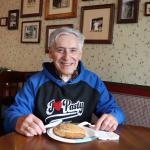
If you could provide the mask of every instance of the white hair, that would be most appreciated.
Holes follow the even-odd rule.
[[[73,35],[79,39],[79,48],[82,49],[84,44],[84,39],[85,39],[83,34],[77,30],[72,28],[66,27],[62,27],[64,28],[59,28],[53,31],[50,35],[49,44],[49,48],[52,48],[55,44],[58,38],[63,35],[69,35],[69,34]]]

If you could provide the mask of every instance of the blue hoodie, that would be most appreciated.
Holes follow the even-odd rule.
[[[90,71],[85,69],[81,61],[78,67],[79,74],[73,79],[65,83],[59,77],[55,72],[55,68],[53,63],[43,63],[43,70],[34,75],[27,80],[23,87],[16,95],[14,104],[7,109],[4,114],[4,127],[6,132],[10,132],[15,130],[16,121],[19,117],[31,114],[35,115],[42,120],[44,124],[46,124],[56,120],[61,119],[65,122],[65,121],[69,121],[78,123],[84,121],[91,122],[91,118],[93,113],[98,117],[105,113],[111,114],[115,117],[119,124],[123,123],[125,118],[124,114],[120,107],[117,105],[116,101],[112,95],[108,91],[106,87],[100,78],[94,73]]]

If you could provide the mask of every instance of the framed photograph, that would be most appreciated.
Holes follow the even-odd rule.
[[[56,28],[67,27],[73,28],[73,24],[63,24],[61,25],[50,25],[46,26],[46,34],[45,47],[45,53],[48,53],[49,49],[49,43],[48,40],[49,42],[51,32],[55,30]]]
[[[7,26],[8,20],[8,18],[7,17],[4,17],[0,18],[0,26],[3,26],[1,27],[6,26]]]
[[[40,39],[41,25],[41,21],[26,21],[22,22],[21,37],[21,43],[40,43]]]
[[[114,19],[114,15],[115,5],[113,4],[103,4],[105,5],[101,5],[87,6],[81,7],[81,11],[80,28],[81,32],[84,34],[85,38],[85,43],[91,43],[106,44],[110,44],[112,43],[113,31]]]
[[[9,30],[13,30],[18,29],[19,19],[19,10],[17,9],[15,10],[10,10],[8,13],[8,28]]]
[[[136,23],[138,22],[139,6],[139,0],[118,0],[118,10],[117,19],[117,23]]]
[[[146,2],[145,5],[145,11],[144,15],[146,16],[150,16],[150,2]]]
[[[76,17],[77,15],[77,0],[46,0],[45,5],[45,19],[63,19],[67,18]]]
[[[21,0],[21,17],[29,17],[42,16],[43,1],[44,0]]]

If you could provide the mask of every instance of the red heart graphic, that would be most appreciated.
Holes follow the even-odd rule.
[[[62,104],[60,100],[59,102],[55,102],[53,103],[53,107],[56,111],[60,111],[60,110],[62,106]]]

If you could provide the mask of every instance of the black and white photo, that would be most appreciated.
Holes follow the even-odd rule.
[[[70,6],[71,1],[69,0],[53,0],[53,9],[58,8],[65,8]]]
[[[91,32],[102,32],[103,22],[103,17],[98,17],[100,18],[92,18],[91,23]]]
[[[150,16],[150,2],[146,2],[145,5],[145,11],[144,15],[146,16]]]
[[[118,8],[117,19],[117,23],[136,23],[138,22],[139,6],[139,0],[118,0]]]
[[[40,41],[41,24],[41,21],[25,21],[23,22],[22,23],[21,38],[21,42],[24,43],[39,43]]]
[[[13,30],[18,29],[19,19],[19,10],[18,9],[16,10],[10,10],[8,13],[8,28],[9,30]]]
[[[135,10],[134,5],[134,0],[125,0],[127,1],[123,1],[122,7],[122,11],[121,14],[122,19],[129,19],[134,17],[134,8]]]

